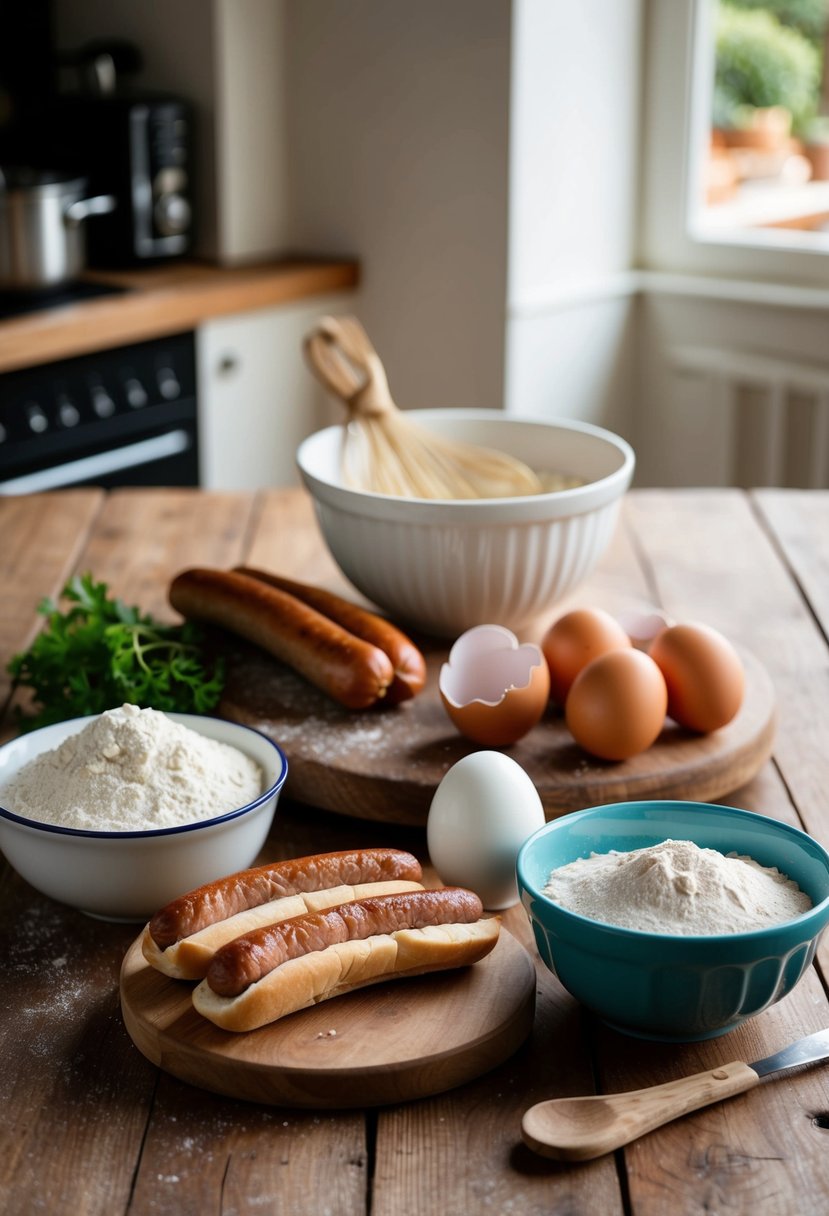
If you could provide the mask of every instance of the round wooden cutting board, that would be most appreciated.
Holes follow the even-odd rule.
[[[474,1079],[503,1062],[519,1048],[533,1027],[536,982],[534,965],[526,949],[503,927],[495,950],[471,967],[371,986],[299,1012],[253,1032],[239,1034],[223,1031],[200,1016],[191,1005],[192,984],[167,978],[144,961],[140,936],[125,955],[120,978],[121,1007],[126,1028],[137,1048],[156,1065],[191,1085],[236,1098],[280,1106],[341,1109],[395,1103],[440,1093]]]
[[[345,710],[293,672],[254,648],[231,646],[228,655],[228,677],[220,711],[223,716],[259,729],[282,746],[290,764],[284,795],[298,802],[354,817],[424,827],[434,793],[447,770],[462,757],[481,748],[460,736],[446,715],[438,693],[439,668],[449,655],[447,647],[435,644],[426,653],[428,669],[427,685],[418,697],[397,707],[357,712]],[[617,764],[590,757],[572,740],[560,712],[551,707],[542,721],[514,746],[502,750],[524,768],[536,786],[548,819],[582,807],[637,799],[675,799],[716,802],[753,778],[771,754],[776,718],[774,689],[767,671],[753,655],[741,651],[746,673],[745,700],[736,718],[722,729],[704,737],[684,730],[669,721],[655,744],[643,754]]]

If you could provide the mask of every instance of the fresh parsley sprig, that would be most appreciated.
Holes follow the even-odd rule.
[[[27,651],[14,656],[7,666],[15,687],[28,688],[32,692],[35,714],[19,714],[21,729],[28,730],[70,718],[99,713],[126,703],[168,711],[205,713],[219,701],[224,681],[224,665],[221,657],[208,656],[200,629],[190,621],[176,626],[165,625],[109,594],[108,586],[88,573],[70,579],[59,597],[70,605],[67,609],[48,597],[37,608],[47,621]]]

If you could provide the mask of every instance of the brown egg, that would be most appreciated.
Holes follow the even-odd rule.
[[[541,718],[549,701],[549,670],[539,647],[531,643],[520,644],[511,632],[498,625],[483,625],[471,628],[455,642],[439,676],[439,693],[446,712],[459,732],[469,739],[490,747],[510,746],[524,736]]]
[[[700,733],[709,733],[727,724],[738,712],[744,696],[745,676],[743,664],[732,644],[718,631],[706,625],[697,623],[681,623],[665,629],[653,641],[649,653],[662,672],[668,689],[668,714],[680,725]]]
[[[564,704],[572,684],[579,672],[597,657],[611,651],[631,647],[631,641],[620,624],[608,612],[595,608],[582,608],[568,612],[554,622],[542,638],[541,646],[550,670],[551,695],[560,704]]]
[[[579,673],[573,683],[565,705],[566,723],[574,738],[587,751],[606,760],[624,760],[646,750],[657,738],[664,724],[668,697],[665,681],[660,670],[650,657],[638,649],[628,648],[609,652],[595,659]]]

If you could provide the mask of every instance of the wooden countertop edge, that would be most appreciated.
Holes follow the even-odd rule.
[[[86,279],[126,287],[124,294],[103,296],[0,321],[0,373],[189,330],[212,318],[259,309],[356,287],[360,272],[356,261],[291,260],[272,264],[228,269],[196,262],[124,273],[88,274]]]

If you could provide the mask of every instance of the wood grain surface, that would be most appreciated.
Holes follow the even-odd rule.
[[[532,1029],[535,997],[535,974],[529,954],[508,932],[502,931],[492,953],[472,967],[368,987],[301,1011],[254,1032],[239,1034],[223,1031],[199,1015],[192,1006],[190,984],[169,979],[145,962],[139,936],[126,955],[120,977],[122,1011],[130,1038],[153,1063],[192,1085],[241,1099],[295,1107],[346,1109],[422,1098],[458,1086],[496,1067],[516,1051]]]
[[[220,647],[230,658],[225,692],[220,707],[222,716],[262,731],[282,747],[290,760],[286,795],[299,802],[347,815],[425,827],[433,795],[448,769],[461,758],[483,748],[461,737],[444,712],[437,686],[440,667],[448,656],[448,647],[419,639],[427,658],[427,686],[417,698],[394,708],[356,712],[345,710],[293,672],[252,647],[245,647],[224,635]],[[724,728],[703,737],[668,721],[658,740],[644,753],[618,764],[591,757],[572,739],[559,710],[550,705],[542,721],[514,746],[501,749],[528,773],[540,796],[547,819],[591,805],[647,798],[715,801],[753,778],[771,754],[776,720],[775,690],[766,670],[752,654],[743,651],[747,692],[737,717]]]
[[[621,1216],[689,1216],[729,1212],[765,1216],[808,1216],[829,1211],[829,1067],[804,1068],[658,1129],[610,1157],[574,1165],[545,1161],[520,1143],[523,1110],[542,1099],[633,1090],[740,1060],[759,1059],[829,1023],[826,983],[829,943],[823,938],[815,965],[785,999],[724,1038],[693,1044],[659,1044],[626,1038],[589,1017],[538,960],[522,908],[507,909],[502,924],[529,950],[537,969],[533,1032],[515,1054],[487,1074],[440,1094],[365,1110],[280,1109],[195,1088],[153,1065],[132,1043],[121,1016],[117,978],[136,929],[91,920],[40,897],[4,862],[0,874],[0,959],[4,983],[0,1015],[0,1059],[6,1099],[0,1133],[0,1208],[18,1216],[175,1216],[334,1213],[341,1216],[466,1216],[468,1212]],[[633,490],[625,499],[620,527],[598,569],[562,607],[593,603],[615,612],[646,601],[679,618],[706,620],[758,659],[772,680],[779,713],[771,757],[750,782],[727,793],[727,802],[798,825],[829,845],[829,492],[692,490]],[[182,565],[253,563],[348,592],[316,532],[309,500],[290,491],[238,496],[140,491],[78,491],[0,501],[0,666],[33,635],[39,597],[57,593],[66,573],[91,569],[121,596],[167,615],[166,584]],[[428,863],[423,829],[326,812],[285,798],[266,849],[269,857],[295,856],[324,849],[386,845],[409,848]],[[15,730],[6,685],[3,732]]]

